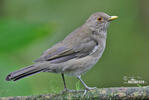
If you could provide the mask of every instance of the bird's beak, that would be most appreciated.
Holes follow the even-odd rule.
[[[118,16],[112,16],[109,18],[109,22],[110,21],[114,20],[118,18]]]

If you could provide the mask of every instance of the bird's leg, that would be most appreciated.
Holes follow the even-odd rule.
[[[66,86],[65,78],[64,77],[64,73],[61,73],[62,79],[63,79],[64,87],[64,91],[67,91],[68,90]]]
[[[81,82],[84,86],[85,88],[84,94],[82,95],[85,95],[88,91],[96,88],[97,87],[88,87],[85,83],[81,78],[81,76],[77,76],[77,77]]]

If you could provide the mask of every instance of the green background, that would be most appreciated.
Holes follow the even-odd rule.
[[[134,86],[138,86],[138,84],[125,84],[124,77],[139,77],[147,83],[140,85],[148,85],[149,79],[149,37],[149,13],[148,0],[0,0],[0,96],[21,96],[34,95],[46,93],[58,93],[63,89],[63,85],[61,77],[59,74],[45,73],[40,73],[23,79],[16,82],[8,82],[4,80],[7,74],[18,69],[29,65],[34,63],[32,61],[39,57],[43,51],[51,47],[52,45],[61,40],[72,31],[76,28],[82,25],[89,16],[93,13],[101,11],[109,14],[110,15],[116,15],[120,18],[112,22],[108,30],[107,46],[105,51],[102,57],[98,63],[88,72],[82,77],[88,86],[95,86],[99,88],[108,87]],[[67,75],[66,79],[67,87],[74,89],[78,88],[79,83],[79,88],[83,89],[83,87],[75,77],[68,77]]]

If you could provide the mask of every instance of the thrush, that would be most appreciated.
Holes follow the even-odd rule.
[[[98,61],[101,57],[104,51],[106,46],[107,30],[108,27],[110,22],[115,19],[119,17],[115,16],[110,16],[107,14],[103,12],[97,12],[93,14],[92,14],[82,26],[78,28],[73,31],[61,41],[57,43],[53,46],[47,50],[36,60],[35,59],[35,64],[29,66],[11,73],[6,77],[7,82],[8,81],[15,81],[34,74],[41,72],[45,72],[60,73],[62,77],[64,85],[64,89],[67,90],[66,84],[65,81],[64,74],[77,77],[85,87],[85,90],[89,90],[94,88],[92,88],[87,86],[83,80],[81,79],[81,75],[91,69]]]

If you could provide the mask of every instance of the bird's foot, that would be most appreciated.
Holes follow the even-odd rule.
[[[74,92],[76,90],[72,90],[65,88],[64,89],[62,92],[62,94],[69,93],[70,92]]]
[[[96,87],[86,87],[86,90],[89,90],[87,91],[91,90],[96,89]]]
[[[65,88],[64,89],[62,92],[62,94],[65,93],[69,92],[69,89]]]
[[[84,92],[83,95],[84,97],[86,95],[88,91],[95,89],[97,88],[95,87],[86,87]]]

